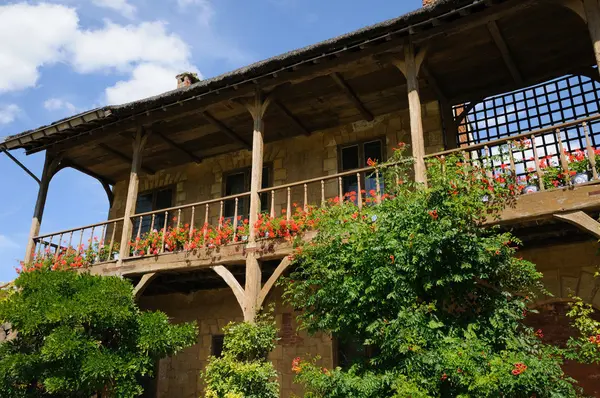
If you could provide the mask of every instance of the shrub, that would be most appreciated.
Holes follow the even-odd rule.
[[[322,217],[318,235],[294,255],[294,271],[284,283],[286,300],[295,308],[305,309],[299,316],[300,326],[311,332],[328,332],[343,340],[351,339],[371,348],[372,356],[366,360],[355,360],[347,368],[324,371],[309,360],[297,359],[293,366],[299,382],[305,385],[308,397],[378,397],[577,397],[577,389],[561,369],[563,354],[559,348],[543,344],[534,331],[522,325],[528,305],[542,288],[535,266],[517,256],[518,240],[508,232],[483,224],[495,217],[519,193],[512,174],[503,170],[481,170],[466,159],[455,157],[433,159],[428,166],[429,187],[409,182],[407,167],[413,163],[398,152],[391,162],[380,166],[390,198],[378,205],[359,208],[349,201],[332,208]]]
[[[279,398],[279,386],[276,380],[277,374],[272,364],[267,358],[268,354],[275,348],[277,329],[273,321],[267,317],[260,317],[256,323],[231,323],[224,328],[225,336],[222,357],[210,357],[203,377],[207,384],[205,397],[210,398]]]
[[[16,336],[0,345],[0,396],[7,398],[42,397],[89,397],[97,393],[104,397],[137,397],[144,390],[138,381],[141,376],[151,375],[155,361],[166,356],[174,354],[195,342],[197,333],[195,324],[170,325],[166,315],[159,312],[141,312],[135,304],[130,283],[118,277],[102,277],[65,270],[51,271],[48,267],[22,273],[15,282],[16,291],[0,302],[0,323],[9,322],[17,332]]]

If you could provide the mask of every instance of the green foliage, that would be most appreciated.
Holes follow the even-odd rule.
[[[267,358],[269,352],[275,348],[277,329],[272,319],[268,317],[260,317],[256,323],[231,323],[224,328],[225,337],[222,358],[210,357],[203,377],[207,385],[205,397],[210,398],[279,398],[279,386],[276,380],[277,374],[272,364]]]
[[[307,386],[307,397],[509,397],[575,397],[578,393],[572,382],[561,370],[562,354],[558,348],[544,345],[532,331],[521,324],[528,304],[542,287],[534,265],[517,257],[518,240],[495,227],[482,227],[483,222],[494,218],[521,191],[513,176],[503,168],[492,175],[458,157],[432,160],[428,168],[428,187],[408,182],[407,168],[412,162],[398,154],[388,163],[380,166],[390,198],[377,205],[359,208],[350,200],[331,208],[321,220],[318,236],[295,255],[295,271],[284,283],[286,300],[296,308],[305,308],[298,321],[310,332],[328,331],[342,340],[355,339],[376,349],[369,361],[357,361],[347,369],[324,372],[309,362],[296,362],[297,380]]]
[[[141,312],[135,304],[130,283],[118,277],[102,277],[70,271],[53,271],[45,268],[23,273],[15,280],[16,291],[0,303],[0,322],[9,322],[17,332],[16,338],[0,345],[0,396],[8,398],[35,397],[89,397],[100,392],[105,397],[134,397],[140,395],[143,391],[138,379],[142,376],[151,374],[155,361],[168,355],[172,355],[195,343],[197,332],[195,324],[171,325],[166,315],[159,312]]]

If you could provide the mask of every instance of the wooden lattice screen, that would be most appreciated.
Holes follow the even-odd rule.
[[[453,112],[458,123],[458,146],[465,148],[471,145],[484,143],[526,133],[594,115],[600,113],[600,83],[584,76],[576,75],[568,75],[563,77],[512,92],[490,97],[475,104],[454,105]],[[535,146],[540,158],[549,156],[557,162],[559,150],[557,132],[536,135]],[[580,125],[561,130],[560,134],[565,150],[572,152],[586,147],[585,136]],[[531,150],[525,152],[517,161],[518,174],[523,175],[527,169],[536,165],[530,161],[534,154]],[[593,147],[600,148],[600,122],[589,123],[589,132]],[[490,145],[489,149],[490,155],[500,155],[506,149],[501,145]],[[486,155],[483,150],[477,150],[471,155],[483,159]],[[497,167],[502,160],[491,162]],[[466,110],[468,115],[463,117]]]

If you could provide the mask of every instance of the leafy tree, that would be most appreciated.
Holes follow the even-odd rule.
[[[374,353],[368,358],[357,359],[345,369],[323,370],[310,361],[297,360],[294,365],[298,381],[306,386],[307,397],[341,398],[426,397],[578,397],[577,389],[561,369],[563,354],[560,349],[543,344],[533,331],[522,324],[528,305],[542,288],[534,265],[517,257],[518,240],[509,233],[481,224],[493,218],[521,191],[515,178],[504,165],[496,170],[482,170],[480,162],[468,162],[459,156],[432,160],[428,168],[429,187],[410,183],[406,167],[413,163],[398,151],[391,162],[380,166],[389,198],[380,204],[358,208],[355,204],[358,193],[349,193],[346,201],[330,208],[322,220],[317,238],[299,249],[295,256],[295,270],[284,283],[286,300],[296,308],[305,309],[299,317],[301,326],[311,332],[328,331],[343,341],[356,340]]]
[[[0,396],[8,398],[35,397],[78,397],[87,398],[95,394],[104,397],[138,397],[143,391],[138,378],[151,374],[156,360],[175,353],[195,343],[197,332],[195,324],[171,325],[165,313],[140,311],[134,301],[131,283],[117,277],[103,277],[71,271],[51,271],[47,267],[29,272],[22,272],[15,282],[16,291],[5,300],[0,301],[0,323],[8,321],[17,332],[16,338],[0,344]]]
[[[276,379],[277,374],[272,364],[267,358],[268,354],[275,348],[277,329],[272,319],[267,316],[259,316],[257,323],[231,323],[224,328],[224,340],[222,357],[211,357],[205,371],[204,376],[207,385],[205,397],[210,398],[279,398],[279,386]]]

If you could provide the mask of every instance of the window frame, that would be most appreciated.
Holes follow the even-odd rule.
[[[138,192],[136,199],[135,213],[138,214],[137,208],[137,204],[140,197],[144,195],[152,194],[152,212],[159,211],[166,208],[174,207],[176,199],[176,184],[171,184],[160,187],[158,187],[143,191]],[[156,208],[157,195],[159,191],[164,191],[169,189],[171,192],[170,205],[161,209]],[[132,233],[133,236],[137,236],[137,232],[139,227],[139,219],[135,217],[133,224],[134,227]],[[163,225],[158,225],[155,224],[153,228],[159,230],[165,226]],[[141,235],[150,231],[144,231],[143,223],[142,221],[142,226]],[[171,221],[167,220],[167,225],[168,227]]]
[[[350,143],[337,145],[338,171],[340,173],[348,171],[355,170],[357,169],[343,169],[343,156],[342,151],[347,148],[358,146],[358,169],[367,167],[365,156],[364,146],[369,143],[379,141],[381,144],[381,158],[378,163],[386,162],[387,156],[387,140],[385,135],[382,135]],[[367,173],[365,172],[361,172],[361,183],[360,190],[366,189]],[[355,178],[355,176],[342,177],[343,180],[344,194],[347,194],[345,187],[349,178]]]
[[[353,169],[344,170],[342,160],[342,153],[343,149],[348,148],[355,146],[358,146],[359,150],[358,153],[359,159],[359,169],[362,168],[367,167],[366,162],[364,154],[364,145],[373,142],[377,141],[381,142],[381,148],[382,152],[381,155],[382,159],[379,160],[380,163],[387,161],[386,140],[386,136],[378,136],[372,138],[345,144],[341,144],[337,146],[338,160],[338,169],[340,173],[353,170]]]
[[[251,165],[250,166],[232,169],[222,173],[222,178],[221,197],[226,197],[227,187],[227,178],[232,175],[239,174],[244,174],[244,193],[249,193],[251,184]],[[268,169],[268,181],[262,181],[263,189],[272,187],[273,181],[273,166],[272,162],[263,162],[263,176],[264,174],[264,169]],[[266,203],[265,205],[261,199],[261,211],[269,208],[271,199],[269,194],[264,193],[260,196],[266,197]],[[242,214],[237,215],[249,215],[250,209],[249,210],[250,205],[249,200],[244,200]],[[224,209],[224,218],[233,217],[234,214],[227,216]]]

